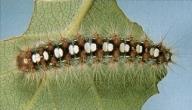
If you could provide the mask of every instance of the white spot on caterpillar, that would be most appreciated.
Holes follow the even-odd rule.
[[[69,48],[69,53],[72,55],[77,54],[79,52],[79,48],[78,45],[70,45]]]
[[[102,47],[104,52],[106,52],[108,50],[107,46],[108,48],[108,44],[109,43],[105,42],[103,43],[103,47]]]
[[[41,57],[39,53],[34,54],[32,55],[32,59],[33,63],[37,63],[40,62]]]
[[[125,44],[125,52],[129,52],[130,50],[130,46],[127,44]]]
[[[159,54],[160,50],[157,48],[151,48],[150,51],[150,55],[156,58],[157,56],[158,58]]]
[[[149,53],[150,53],[151,56],[155,55],[154,54],[154,48],[151,48]]]
[[[92,43],[86,42],[84,46],[84,48],[87,53],[94,52],[96,51],[97,47],[95,43]]]
[[[159,52],[160,52],[158,48],[157,47],[154,51],[154,57],[158,57],[159,56]]]
[[[69,53],[72,55],[74,55],[73,46],[74,45],[70,45],[69,48]]]
[[[91,51],[90,43],[88,42],[87,41],[84,45],[84,50],[85,48],[86,53],[90,53]]]
[[[124,53],[125,51],[125,44],[123,43],[121,43],[119,48],[120,52]]]
[[[73,49],[75,54],[77,54],[79,51],[79,47],[76,45],[75,44]]]
[[[95,43],[91,43],[91,52],[95,52],[97,48],[97,45]]]
[[[142,46],[138,44],[136,47],[136,52],[138,53],[142,53],[143,51],[143,47]]]
[[[129,52],[130,48],[131,47],[127,44],[123,43],[121,43],[119,49],[121,53],[128,52]]]
[[[113,51],[113,44],[109,43],[108,44],[108,50],[109,52]]]
[[[44,51],[43,54],[44,61],[45,59],[46,61],[49,59],[49,55],[47,51]]]
[[[113,51],[113,44],[112,43],[105,42],[103,43],[103,47],[102,47],[104,52],[109,52]]]
[[[55,48],[54,50],[54,54],[56,58],[60,58],[63,57],[63,50],[60,48]]]

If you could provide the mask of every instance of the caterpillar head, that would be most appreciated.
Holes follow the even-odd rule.
[[[20,70],[27,72],[33,69],[34,67],[33,63],[31,62],[31,58],[32,54],[30,50],[26,51],[21,51],[19,55],[18,53],[17,60],[17,65]]]

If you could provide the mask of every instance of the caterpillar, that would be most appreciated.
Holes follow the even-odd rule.
[[[17,56],[16,60],[18,69],[21,71],[25,72],[29,72],[36,71],[42,68],[46,70],[49,68],[54,67],[61,67],[61,63],[65,64],[66,65],[72,65],[71,60],[75,59],[79,61],[79,63],[86,63],[89,57],[93,59],[94,63],[103,62],[105,58],[109,58],[111,63],[112,62],[117,62],[122,58],[126,58],[126,61],[131,62],[138,62],[152,64],[167,64],[171,62],[172,62],[172,53],[169,49],[164,46],[162,42],[158,44],[154,44],[154,43],[146,39],[142,41],[135,40],[134,38],[129,36],[125,39],[124,39],[117,35],[112,35],[114,36],[104,38],[102,37],[98,34],[94,34],[93,37],[89,38],[87,37],[83,37],[83,35],[77,35],[76,39],[72,40],[66,39],[68,38],[63,38],[58,42],[49,42],[45,44],[43,44],[35,48],[24,50],[20,52]]]

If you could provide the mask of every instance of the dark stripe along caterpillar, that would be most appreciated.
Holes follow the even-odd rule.
[[[112,37],[106,38],[101,37],[99,34],[95,34],[92,38],[88,38],[84,37],[81,35],[77,35],[77,38],[74,40],[69,40],[65,38],[62,38],[59,42],[55,43],[53,42],[49,42],[45,44],[43,44],[35,48],[25,50],[20,52],[17,56],[17,65],[18,69],[24,72],[29,72],[36,71],[42,68],[46,70],[51,67],[61,67],[60,63],[63,63],[67,65],[71,65],[71,60],[76,59],[81,63],[86,63],[89,57],[93,58],[94,63],[95,62],[103,62],[104,57],[105,58],[109,58],[111,63],[112,62],[118,62],[120,58],[124,58],[129,62],[135,62],[135,61],[143,63],[156,64],[156,65],[161,64],[166,64],[166,65],[172,61],[171,56],[172,58],[172,53],[169,49],[164,46],[162,42],[158,43],[160,44],[155,44],[149,40],[146,39],[142,41],[135,40],[134,38],[129,36],[125,39],[123,39],[117,35],[113,35]]]

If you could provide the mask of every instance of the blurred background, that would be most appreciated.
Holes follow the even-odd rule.
[[[120,7],[124,12],[131,20],[136,22],[141,25],[145,31],[150,37],[154,41],[158,42],[165,36],[166,36],[165,40],[164,40],[167,46],[172,48],[175,54],[175,58],[176,64],[169,65],[168,74],[158,85],[160,93],[153,96],[146,102],[142,109],[143,110],[191,110],[192,106],[192,44],[192,1],[173,0],[169,1],[163,0],[154,0],[156,1],[149,0],[143,1],[129,0],[117,0]],[[18,36],[25,32],[30,21],[32,15],[33,9],[33,0],[0,0],[0,8],[1,6],[0,15],[0,40],[6,39],[12,36]]]

